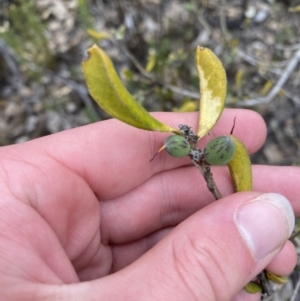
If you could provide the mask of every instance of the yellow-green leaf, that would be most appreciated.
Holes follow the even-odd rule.
[[[126,89],[123,85],[110,59],[104,51],[96,45],[93,45],[88,51],[88,58],[83,61],[83,70],[87,85],[90,93],[95,100],[102,109],[112,116],[128,124],[138,128],[155,131],[180,133],[178,130],[168,125],[162,123],[153,117],[140,105],[139,105]]]
[[[243,69],[240,69],[236,72],[235,77],[235,85],[237,90],[240,90],[242,86],[243,76],[244,78],[244,73],[245,73]]]
[[[226,74],[221,62],[217,57],[210,49],[206,48],[202,48],[198,46],[196,52],[196,63],[199,77],[200,85],[200,110],[198,134],[200,138],[207,134],[214,126],[221,115],[223,111],[225,104],[227,84]]]
[[[265,95],[269,92],[273,85],[273,82],[270,80],[268,80],[264,85],[262,88],[261,90],[260,88],[259,94],[261,95]]]
[[[284,283],[288,282],[288,278],[284,276],[279,276],[272,273],[268,271],[264,272],[266,273],[266,277],[271,281],[279,284],[286,284]]]
[[[298,5],[294,7],[291,7],[287,10],[290,12],[300,12],[300,5]]]
[[[172,111],[177,112],[194,112],[197,108],[198,105],[196,101],[193,101],[189,100],[185,102],[178,108],[174,107],[172,110]]]
[[[149,51],[147,64],[146,65],[145,69],[147,72],[151,72],[155,66],[156,62],[156,53],[154,49],[150,49]]]
[[[248,293],[253,294],[262,292],[262,290],[261,286],[257,283],[253,281],[252,281],[247,284],[246,285],[244,288]]]
[[[93,38],[97,40],[109,39],[111,36],[108,32],[102,31],[101,32],[93,30],[94,29],[89,28],[88,30],[87,28],[87,33]]]
[[[227,164],[229,168],[231,176],[234,186],[236,192],[245,191],[252,191],[252,173],[251,162],[246,148],[240,140],[235,137],[231,135],[230,137],[233,139],[236,148],[235,153],[231,161]]]

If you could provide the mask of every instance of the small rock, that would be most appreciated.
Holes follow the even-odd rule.
[[[19,115],[23,113],[24,111],[24,105],[22,103],[10,102],[9,102],[5,109],[4,114],[5,117],[11,117]]]
[[[26,120],[25,129],[26,127],[26,132],[29,133],[35,130],[36,126],[38,122],[38,117],[34,115],[29,116]]]
[[[73,102],[68,102],[66,105],[66,111],[69,113],[74,113],[77,109],[77,107],[75,103]]]
[[[245,12],[245,17],[250,19],[254,18],[254,17],[256,14],[256,7],[252,5],[250,5]]]
[[[261,23],[265,21],[269,15],[269,12],[265,10],[259,10],[256,14],[253,20],[256,23]]]
[[[29,141],[29,137],[27,136],[22,136],[18,138],[15,140],[16,145],[17,144],[23,143]]]
[[[55,133],[60,131],[62,123],[60,115],[56,112],[52,111],[48,111],[46,114],[46,127],[50,133]]]

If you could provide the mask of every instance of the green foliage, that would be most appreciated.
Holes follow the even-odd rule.
[[[213,127],[216,123],[220,117],[223,111],[225,105],[227,84],[226,74],[221,62],[215,55],[212,51],[207,48],[202,48],[198,46],[196,53],[196,63],[199,77],[201,98],[200,99],[200,114],[199,121],[198,136],[201,138],[209,132]]]
[[[110,59],[102,49],[95,45],[88,50],[89,57],[83,62],[83,69],[88,88],[95,101],[110,115],[126,123],[138,128],[155,131],[160,131],[173,132],[179,135],[183,135],[179,131],[155,119],[139,104],[135,100],[124,87],[116,72]],[[197,67],[200,81],[201,92],[200,105],[200,114],[198,138],[200,138],[211,130],[221,115],[224,109],[226,93],[226,76],[225,71],[220,61],[209,49],[197,47],[196,58]],[[220,137],[207,145],[205,153],[206,159],[209,163],[216,164],[227,164],[229,168],[234,184],[236,191],[252,190],[252,182],[251,163],[246,149],[242,142],[231,135],[228,138]],[[158,152],[166,148],[169,154],[175,157],[183,157],[189,154],[191,146],[187,140],[183,137],[175,135],[167,138],[165,145]],[[216,141],[230,145],[229,150],[218,157],[218,151],[222,151],[222,144],[216,145]]]
[[[35,6],[35,1],[31,0],[26,0],[17,5],[13,4],[9,5],[8,11],[9,13],[9,24],[8,30],[3,32],[1,36],[6,42],[18,55],[23,65],[23,69],[26,71],[30,70],[29,64],[33,62],[41,68],[50,65],[52,61],[52,57],[47,44],[47,40],[44,33],[45,27]],[[39,70],[32,71],[33,75],[39,72]]]
[[[276,37],[277,43],[286,44],[284,43],[289,43],[289,41],[291,41],[293,37],[297,36],[297,33],[293,31],[293,29],[292,28],[288,26],[282,25],[280,29],[279,31],[278,29],[278,35],[276,35]]]
[[[81,23],[86,30],[89,29],[93,28],[93,21],[91,17],[91,15],[88,8],[88,1],[84,0],[77,0],[77,4],[78,8],[77,10],[79,14],[79,16]]]
[[[252,173],[251,162],[246,148],[244,144],[240,140],[235,137],[231,135],[235,145],[235,152],[233,157],[227,164],[230,171],[231,176],[234,186],[236,192],[245,191],[252,191]]]
[[[110,115],[126,123],[139,128],[148,130],[179,133],[179,131],[167,125],[162,123],[154,118],[141,106],[135,100],[125,88],[118,76],[110,59],[102,49],[95,45],[88,50],[88,57],[83,63],[83,68],[85,77],[90,93],[98,104],[100,106]]]

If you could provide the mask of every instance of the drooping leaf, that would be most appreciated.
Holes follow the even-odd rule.
[[[229,168],[231,176],[234,186],[236,192],[245,191],[252,191],[252,173],[251,162],[246,148],[242,142],[237,138],[231,135],[230,137],[233,139],[236,148],[235,153],[231,161],[227,164]]]
[[[199,77],[200,85],[200,112],[199,121],[198,136],[201,138],[209,132],[214,126],[224,110],[226,96],[227,84],[226,74],[221,62],[211,50],[207,48],[202,48],[198,46],[196,52],[196,63]]]
[[[88,51],[88,58],[82,62],[85,79],[90,93],[95,100],[102,109],[112,116],[128,124],[138,128],[154,131],[169,132],[173,132],[179,134],[179,131],[168,125],[162,123],[153,117],[139,104],[135,100],[126,89],[123,85],[110,59],[102,49],[96,45],[93,45]]]

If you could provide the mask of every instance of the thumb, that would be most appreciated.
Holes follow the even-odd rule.
[[[85,292],[84,300],[94,300],[101,296],[103,300],[165,300],[169,301],[180,300],[230,300],[274,258],[282,248],[293,230],[295,218],[291,205],[284,196],[275,193],[261,194],[253,192],[235,194],[224,198],[202,209],[180,224],[153,248],[128,267],[114,274],[95,281],[92,291],[88,286],[80,292]],[[91,293],[99,297],[95,299],[88,297]]]

